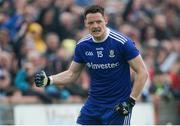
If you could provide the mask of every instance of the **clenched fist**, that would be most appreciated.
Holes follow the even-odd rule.
[[[44,87],[49,85],[50,83],[50,79],[46,74],[44,71],[40,71],[42,72],[36,74],[34,78],[35,83],[37,87]]]

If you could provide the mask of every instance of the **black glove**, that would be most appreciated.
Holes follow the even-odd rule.
[[[37,87],[44,87],[49,85],[50,83],[50,79],[46,74],[44,71],[40,71],[42,72],[36,74],[34,78],[35,83]]]
[[[135,104],[135,100],[133,98],[129,97],[129,99],[125,102],[119,104],[115,106],[115,110],[122,115],[128,115],[129,113],[129,111],[130,113]]]

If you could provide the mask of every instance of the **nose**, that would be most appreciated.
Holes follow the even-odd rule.
[[[93,28],[94,26],[95,28],[99,26],[98,25],[95,21],[93,24]]]

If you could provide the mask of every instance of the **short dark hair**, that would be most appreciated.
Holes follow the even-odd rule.
[[[90,13],[98,13],[98,12],[102,14],[104,17],[104,8],[98,5],[92,5],[88,7],[85,9],[84,16],[85,19],[86,17],[86,15]]]

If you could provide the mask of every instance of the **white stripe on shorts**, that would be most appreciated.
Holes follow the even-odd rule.
[[[123,125],[130,125],[131,117],[131,112],[126,116],[125,116]]]

